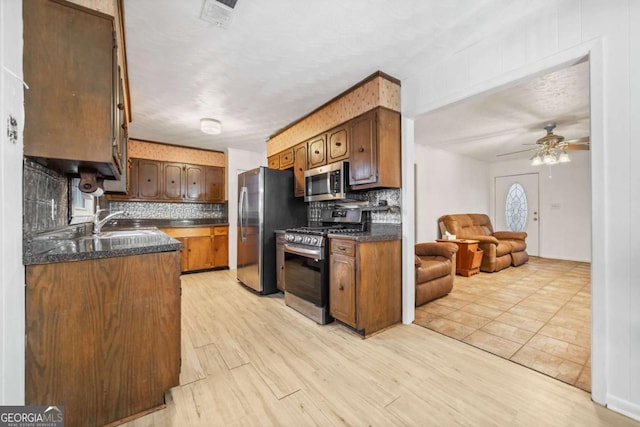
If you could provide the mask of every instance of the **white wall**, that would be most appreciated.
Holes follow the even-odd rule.
[[[242,172],[253,169],[257,167],[267,165],[266,154],[266,145],[265,151],[260,153],[230,148],[227,149],[227,183],[229,230],[229,269],[237,269],[237,228],[238,194],[238,184],[237,175]]]
[[[495,219],[494,177],[539,172],[539,217],[540,257],[587,262],[591,261],[591,186],[590,157],[588,151],[570,151],[571,162],[552,166],[541,166],[533,167],[527,159],[494,163],[490,164],[490,187],[491,193],[490,216]]]
[[[18,0],[1,0],[0,5],[0,60],[2,67],[0,78],[0,240],[0,349],[0,405],[24,405],[24,366],[25,358],[24,327],[25,323],[24,300],[24,268],[22,264],[22,166],[24,115],[23,105],[24,95],[22,83],[18,76],[22,76],[22,2]],[[17,120],[18,128],[18,140],[15,144],[7,137],[7,120],[11,116]]]
[[[416,193],[415,202],[416,242],[432,241],[439,237],[437,220],[441,216],[447,214],[470,213],[488,213],[490,196],[489,179],[489,167],[487,163],[432,147],[422,145],[415,145],[414,150],[414,157],[416,164]],[[415,138],[416,144],[422,143],[427,136],[416,134]]]
[[[550,0],[545,2],[522,2],[522,7],[529,9],[522,19],[510,25],[496,15],[495,34],[470,40],[468,47],[457,50],[437,63],[426,57],[415,61],[415,72],[402,81],[403,114],[410,119],[456,101],[508,83],[559,68],[585,55],[590,55],[591,84],[592,220],[592,397],[596,402],[640,420],[640,318],[638,314],[640,303],[640,269],[633,268],[640,238],[640,229],[635,223],[638,217],[638,184],[640,177],[637,164],[640,129],[638,111],[640,104],[640,36],[636,27],[640,19],[640,6],[636,0],[619,0],[608,2],[593,0]]]

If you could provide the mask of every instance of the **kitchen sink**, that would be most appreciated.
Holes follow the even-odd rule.
[[[160,231],[154,227],[152,228],[144,228],[122,229],[115,229],[104,231],[96,235],[91,235],[83,237],[85,238],[110,239],[117,238],[131,238],[142,237],[156,234]]]

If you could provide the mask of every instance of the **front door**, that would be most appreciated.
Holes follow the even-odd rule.
[[[495,192],[494,231],[524,231],[528,234],[526,239],[527,247],[527,253],[532,256],[539,256],[539,227],[540,221],[538,192],[539,186],[538,181],[539,173],[495,177]]]

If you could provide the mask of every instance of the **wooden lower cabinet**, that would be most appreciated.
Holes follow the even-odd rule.
[[[26,266],[26,367],[25,404],[30,405],[64,405],[65,426],[105,425],[164,405],[164,392],[179,384],[180,360],[180,276],[179,253],[167,252]]]
[[[329,297],[330,314],[336,319],[352,327],[364,336],[371,334],[393,324],[401,321],[402,308],[401,303],[402,292],[401,261],[401,240],[367,242],[359,242],[352,240],[331,238],[330,243],[330,282]]]
[[[285,276],[284,272],[285,264],[285,253],[284,246],[286,242],[284,236],[284,232],[276,232],[276,286],[278,290],[284,292],[286,288],[285,281]]]
[[[228,265],[228,226],[216,226],[214,227],[195,227],[163,228],[162,231],[168,234],[172,237],[182,242],[184,246],[181,257],[181,268],[182,272],[195,271],[229,266]]]

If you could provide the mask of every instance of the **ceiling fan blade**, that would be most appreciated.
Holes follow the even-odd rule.
[[[531,148],[531,149],[522,150],[505,153],[497,154],[496,157],[506,156],[509,155],[526,152],[535,150],[535,148]]]
[[[578,138],[569,140],[565,140],[564,143],[571,144],[587,144],[590,142],[590,138],[589,136],[585,136],[585,137]]]
[[[569,150],[589,150],[590,148],[589,144],[568,144],[562,149]]]

